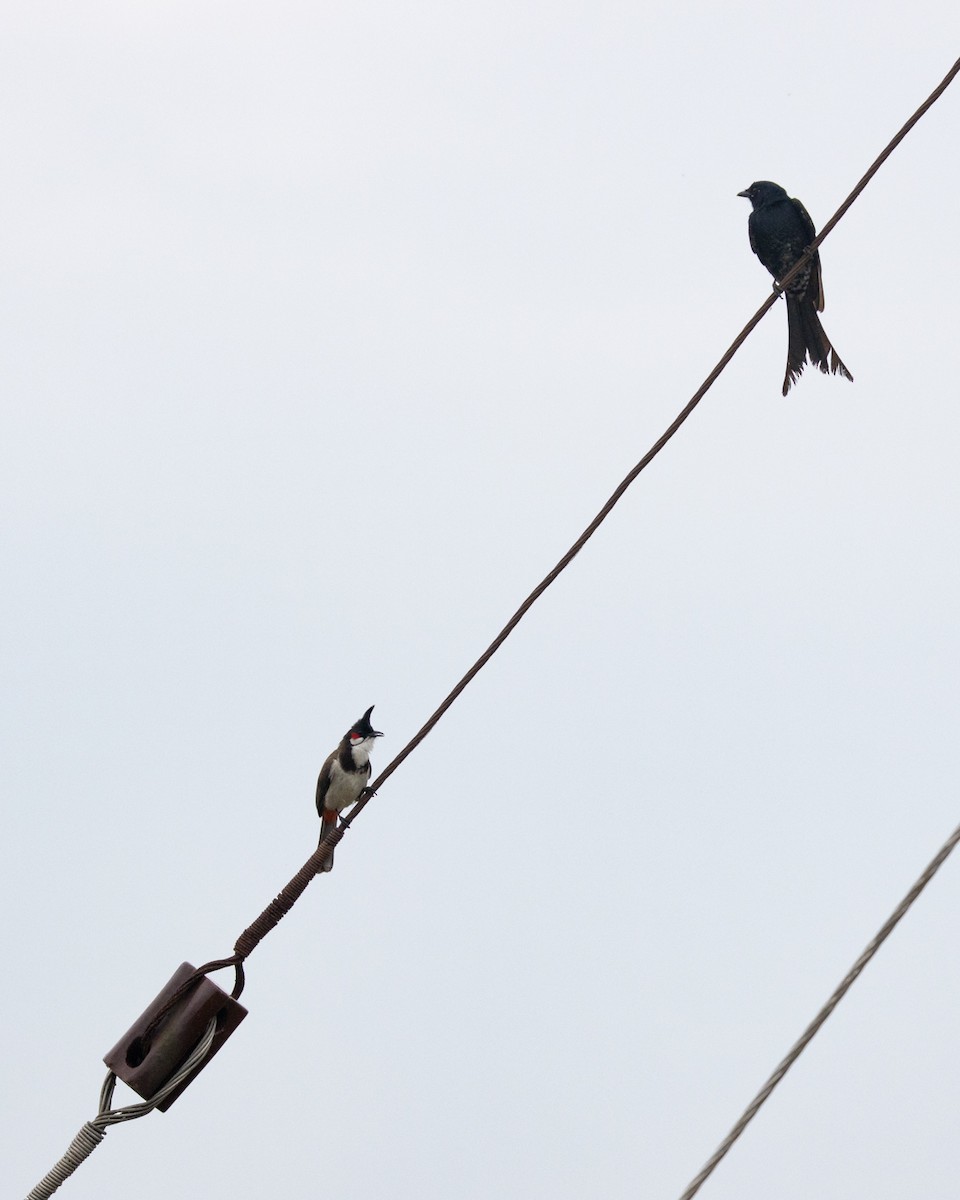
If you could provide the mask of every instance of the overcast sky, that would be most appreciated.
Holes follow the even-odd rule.
[[[748,245],[745,187],[758,178],[781,182],[820,226],[960,52],[960,11],[945,0],[899,6],[597,2],[56,3],[10,0],[0,43],[2,310],[0,473],[4,975],[0,1031],[7,1103],[0,1141],[6,1194],[25,1195],[95,1112],[108,1052],[182,961],[219,958],[316,847],[315,778],[324,755],[373,703],[379,769],[400,749],[688,399],[770,288]],[[247,961],[246,1023],[171,1111],[117,1128],[61,1191],[73,1200],[297,1196],[362,1200],[676,1198],[960,818],[957,301],[958,83],[910,135],[824,245],[825,326],[856,382],[807,373],[783,400],[784,306],[770,312],[686,426],[348,835],[336,863]],[[947,864],[702,1192],[713,1200],[956,1197],[956,1118],[960,1106],[959,857]]]

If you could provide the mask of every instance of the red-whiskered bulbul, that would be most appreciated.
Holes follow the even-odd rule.
[[[369,718],[375,706],[371,706],[344,736],[337,748],[327,757],[321,769],[317,783],[316,802],[321,821],[320,840],[335,825],[342,810],[358,801],[371,775],[370,755],[375,739],[384,735],[373,728]],[[332,870],[334,855],[332,850],[319,871],[326,872]]]

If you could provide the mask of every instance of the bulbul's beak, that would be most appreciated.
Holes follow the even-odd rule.
[[[371,736],[376,737],[380,737],[385,735],[380,731],[373,730]]]

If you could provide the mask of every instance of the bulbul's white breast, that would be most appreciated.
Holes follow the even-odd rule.
[[[329,786],[323,799],[324,807],[339,811],[355,802],[359,797],[369,777],[370,770],[368,762],[356,772],[345,772],[337,761],[333,762],[331,769]]]

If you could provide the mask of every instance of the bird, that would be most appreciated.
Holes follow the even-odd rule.
[[[370,717],[374,706],[370,706],[363,715],[347,732],[322,765],[317,782],[316,803],[321,822],[320,843],[328,831],[336,825],[340,812],[358,801],[371,775],[370,755],[375,739],[384,735],[372,727]],[[318,872],[330,872],[333,867],[334,853],[332,849]]]
[[[748,199],[752,206],[748,228],[751,249],[778,282],[797,261],[816,236],[814,224],[799,199],[790,198],[784,188],[770,181],[756,181],[737,195]],[[853,377],[833,347],[816,315],[825,309],[819,252],[815,251],[785,288],[788,322],[788,355],[782,393],[786,397],[790,387],[802,374],[807,359],[823,373],[839,374],[852,382]]]

